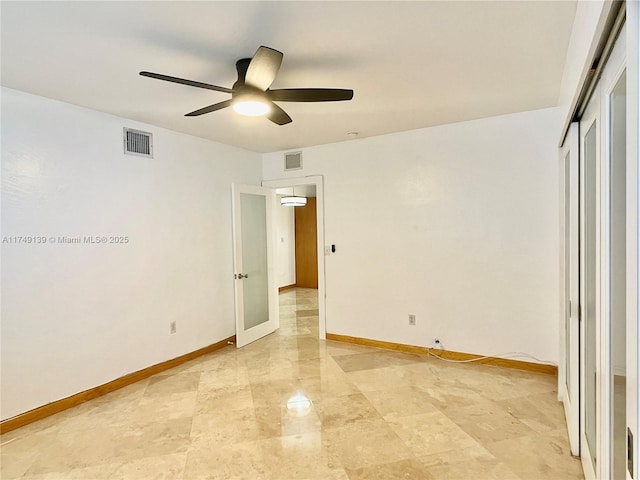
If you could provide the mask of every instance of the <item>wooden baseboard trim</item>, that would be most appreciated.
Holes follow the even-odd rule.
[[[473,360],[477,359],[474,363],[479,363],[487,365],[553,375],[557,375],[557,366],[511,359],[507,359],[496,357],[485,357],[481,355],[437,349],[396,343],[357,337],[335,334],[326,332],[326,339],[341,342],[397,351],[414,354],[438,356],[444,359],[460,361]]]
[[[0,434],[6,433],[78,405],[137,382],[182,364],[206,354],[219,350],[236,341],[235,335],[221,341],[186,354],[151,366],[116,379],[112,381],[42,406],[0,422]]]
[[[291,284],[284,286],[278,288],[279,292],[281,292],[292,289],[296,287],[296,284]]]
[[[424,355],[428,354],[428,349],[424,347],[395,343],[358,337],[348,336],[326,332],[326,339],[329,340],[366,346],[415,354]]]

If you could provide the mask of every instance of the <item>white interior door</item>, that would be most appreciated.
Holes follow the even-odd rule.
[[[601,225],[602,232],[601,249],[602,302],[601,315],[602,330],[600,336],[602,347],[602,430],[603,444],[600,477],[615,480],[624,480],[626,476],[626,389],[627,377],[626,354],[626,263],[626,225],[627,221],[626,202],[626,160],[627,92],[625,28],[624,26],[600,78],[602,122],[603,126],[601,134],[603,139],[601,177],[602,220]]]
[[[242,347],[271,333],[278,328],[278,300],[275,291],[274,232],[272,218],[275,199],[274,190],[256,186],[233,184],[232,189],[235,301],[236,307],[236,346]]]
[[[627,197],[626,209],[627,215],[627,238],[626,242],[627,254],[626,264],[627,268],[627,332],[626,411],[628,432],[628,463],[626,476],[627,480],[639,478],[638,466],[640,449],[638,439],[640,428],[640,384],[638,380],[640,359],[638,353],[639,340],[640,272],[640,159],[639,151],[640,119],[640,2],[626,2],[627,13],[626,54],[627,62],[627,157],[626,167],[627,187],[626,191]]]
[[[579,304],[580,300],[579,279],[579,124],[575,122],[571,125],[560,153],[560,165],[562,212],[561,244],[563,245],[561,262],[563,289],[561,308],[561,348],[563,361],[559,367],[558,386],[559,397],[564,406],[572,456],[580,456],[579,367],[579,348],[580,318]]]
[[[580,433],[580,449],[584,473],[587,479],[596,478],[596,473],[599,469],[601,433],[599,425],[601,402],[601,384],[598,380],[602,373],[600,367],[600,343],[598,339],[601,327],[599,311],[601,307],[600,294],[600,216],[600,143],[600,91],[597,87],[580,121],[580,175],[581,179],[580,226],[580,289],[581,303],[580,354]]]
[[[585,477],[618,480],[625,479],[626,440],[626,242],[626,101],[625,44],[625,32],[623,28],[580,122],[581,200],[581,257],[580,280],[582,315],[580,328],[581,374],[581,433],[580,450]]]

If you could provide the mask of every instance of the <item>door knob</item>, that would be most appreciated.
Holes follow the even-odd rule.
[[[239,279],[248,278],[248,274],[243,275],[243,274],[240,273],[236,275],[236,278]]]

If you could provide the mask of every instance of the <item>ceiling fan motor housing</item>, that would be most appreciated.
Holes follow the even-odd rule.
[[[249,65],[251,61],[251,58],[241,58],[236,63],[236,68],[238,75],[237,81],[233,84],[232,89],[235,90],[240,87],[244,86],[245,82],[246,73]]]

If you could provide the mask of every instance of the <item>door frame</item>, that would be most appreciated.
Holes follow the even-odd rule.
[[[639,147],[640,125],[640,96],[639,92],[640,72],[640,2],[631,1],[626,3],[627,13],[626,53],[627,61],[627,234],[627,256],[626,260],[627,272],[627,394],[626,400],[627,408],[627,425],[633,434],[632,457],[634,468],[634,478],[639,478],[638,437],[640,433],[640,384],[638,380],[639,361],[638,350],[639,295],[640,249],[639,193],[640,187]],[[630,480],[631,476],[627,470],[626,477]]]
[[[315,186],[316,194],[317,240],[318,264],[318,297],[319,337],[322,341],[326,339],[326,290],[324,232],[324,202],[323,175],[314,175],[303,177],[294,177],[272,180],[266,180],[262,182],[263,186],[275,189],[280,188],[311,185]],[[273,287],[277,293],[277,284]]]

